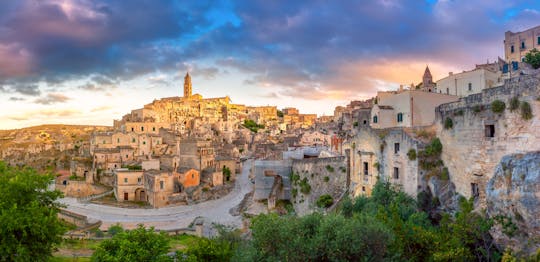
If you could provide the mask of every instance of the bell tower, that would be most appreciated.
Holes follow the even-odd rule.
[[[187,98],[191,97],[192,93],[192,88],[191,77],[188,72],[186,75],[184,79],[184,93],[183,97],[186,98]]]

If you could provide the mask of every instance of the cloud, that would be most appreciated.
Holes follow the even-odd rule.
[[[0,76],[12,85],[3,84],[5,91],[36,96],[41,94],[37,84],[41,81],[62,89],[62,82],[70,80],[87,81],[79,89],[96,92],[108,92],[124,81],[142,77],[153,83],[166,84],[167,77],[177,80],[187,71],[207,79],[215,79],[222,73],[236,71],[245,79],[244,84],[277,89],[272,92],[280,96],[302,96],[308,99],[343,99],[351,96],[367,96],[380,89],[404,81],[412,81],[423,72],[426,63],[442,72],[471,66],[503,55],[502,41],[506,30],[521,30],[537,25],[540,18],[539,3],[496,0],[479,0],[472,4],[464,0],[448,1],[339,1],[330,3],[321,0],[307,1],[284,1],[242,0],[232,3],[228,1],[193,1],[180,4],[166,0],[147,1],[69,0],[23,0],[4,4],[0,8]]]
[[[45,109],[43,110],[34,110],[25,112],[20,114],[8,115],[7,118],[12,120],[21,121],[33,119],[40,119],[63,118],[70,117],[81,114],[80,110],[70,109]]]
[[[94,112],[92,113],[97,112],[106,111],[112,109],[112,107],[110,106],[102,106],[94,108],[89,112]]]
[[[50,93],[43,97],[39,98],[33,101],[36,103],[44,105],[48,105],[60,103],[64,103],[72,99],[62,94],[56,93]]]
[[[17,97],[11,97],[10,96],[9,101],[23,101],[27,100],[25,98]]]

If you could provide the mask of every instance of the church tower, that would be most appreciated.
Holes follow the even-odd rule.
[[[427,65],[423,76],[422,85],[422,90],[428,92],[435,92],[435,84],[433,83],[433,79],[430,71],[428,66]]]
[[[192,96],[192,89],[191,76],[187,72],[186,75],[184,79],[184,98],[188,98]]]

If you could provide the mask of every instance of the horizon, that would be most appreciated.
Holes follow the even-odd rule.
[[[182,96],[183,76],[187,71],[192,75],[193,91],[206,98],[229,96],[233,103],[254,106],[272,105],[278,108],[294,107],[305,113],[332,115],[335,107],[375,96],[378,91],[396,90],[401,84],[420,83],[426,64],[437,81],[449,73],[470,70],[475,66],[504,56],[503,43],[505,31],[521,31],[536,25],[540,15],[540,4],[530,0],[511,3],[503,1],[476,1],[474,5],[464,1],[375,1],[367,3],[346,2],[329,4],[321,2],[298,3],[282,2],[235,2],[229,1],[182,3],[167,1],[118,3],[104,0],[52,0],[35,2],[29,1],[8,1],[0,7],[0,30],[4,33],[0,38],[0,101],[5,106],[0,118],[0,131],[47,124],[112,126],[113,120],[158,98]]]

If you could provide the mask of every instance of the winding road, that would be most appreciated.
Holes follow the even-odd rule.
[[[203,217],[205,221],[237,227],[241,226],[241,216],[232,216],[228,210],[235,207],[243,200],[244,196],[252,190],[253,186],[249,179],[249,172],[252,164],[252,160],[248,160],[243,163],[242,172],[237,177],[235,186],[231,192],[219,199],[208,201],[193,205],[185,206],[174,206],[152,209],[145,209],[125,208],[108,206],[90,203],[80,203],[74,198],[64,198],[59,201],[66,206],[69,211],[102,221],[101,229],[106,229],[112,224],[119,223],[125,228],[133,228],[140,224],[147,226],[153,226],[157,229],[162,230],[168,230],[188,227],[197,217]]]

